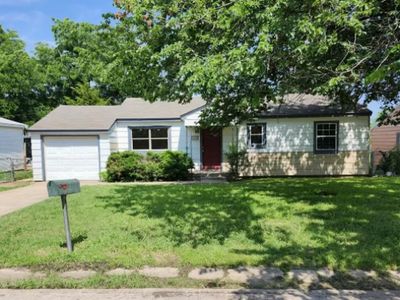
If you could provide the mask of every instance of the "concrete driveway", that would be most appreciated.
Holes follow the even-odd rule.
[[[0,217],[7,214],[28,206],[35,204],[48,198],[47,191],[46,182],[36,182],[27,186],[6,191],[0,193]]]
[[[36,182],[32,184],[27,186],[6,191],[0,192],[0,217],[23,208],[34,204],[42,201],[48,198],[47,189],[47,182]],[[99,182],[89,181],[85,182],[81,182],[81,185],[92,185],[99,184]]]

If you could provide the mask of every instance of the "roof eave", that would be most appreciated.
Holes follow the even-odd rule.
[[[57,129],[51,128],[53,129],[28,129],[28,132],[106,132],[110,130],[108,129]]]
[[[352,116],[371,116],[373,112],[369,111],[367,112],[347,113],[339,113],[323,114],[325,113],[317,114],[267,114],[263,115],[261,114],[256,117],[261,118],[302,118],[322,117],[331,117]]]
[[[45,129],[39,128],[31,128],[27,130],[30,132],[85,132],[83,131],[90,132],[106,132],[110,130],[114,125],[116,122],[121,121],[181,121],[181,118],[116,118],[114,122],[108,128],[96,129],[86,129],[82,128],[76,129],[68,129],[44,128]]]
[[[16,124],[12,124],[0,123],[0,127],[14,128],[25,129],[27,128],[27,126],[23,124],[20,125]]]
[[[191,110],[181,115],[180,114],[180,118],[183,118],[188,115],[198,111],[202,109],[207,105],[205,104],[201,106]]]

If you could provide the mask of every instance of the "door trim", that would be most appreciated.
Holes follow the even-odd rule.
[[[44,139],[47,137],[67,138],[82,137],[95,137],[97,138],[98,156],[98,168],[99,172],[98,176],[100,181],[101,163],[100,142],[100,135],[83,135],[69,134],[61,135],[43,134],[45,135],[40,135],[41,143],[42,164],[42,173],[43,181],[47,181],[46,167],[45,148],[45,143]]]
[[[204,161],[204,157],[203,140],[204,136],[203,131],[206,130],[210,130],[210,128],[205,128],[200,130],[200,160],[201,164],[200,168],[201,170],[205,170]],[[222,170],[223,156],[223,128],[219,128],[215,129],[218,130],[220,134],[220,156],[219,169]]]

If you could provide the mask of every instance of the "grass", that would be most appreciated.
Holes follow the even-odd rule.
[[[0,187],[0,192],[9,190],[18,188],[27,186],[31,184],[31,182],[27,181],[16,181],[16,182],[1,184]]]
[[[194,266],[214,266],[263,265],[280,267],[284,269],[299,267],[311,268],[330,267],[340,271],[357,268],[383,271],[400,267],[400,197],[400,178],[287,178],[250,180],[231,184],[175,185],[111,185],[83,187],[82,192],[68,197],[71,228],[75,244],[75,252],[69,255],[64,247],[64,232],[59,198],[53,198],[0,219],[0,267],[26,266],[35,269],[55,271],[67,268],[89,267],[101,270],[117,267],[139,267],[144,265],[163,266],[177,266],[184,270]]]
[[[237,288],[241,286],[236,284],[226,283],[220,283],[216,281],[212,283],[205,281],[193,280],[183,276],[167,279],[146,277],[136,274],[125,276],[107,276],[103,274],[96,275],[90,278],[77,280],[61,278],[55,274],[49,274],[48,277],[41,279],[28,279],[9,282],[0,281],[0,288],[25,289],[44,289],[48,288],[55,289],[90,288],[105,288],[109,289],[128,288],[168,288],[172,287],[181,288],[202,288],[223,286],[225,288]]]
[[[29,179],[33,177],[32,170],[19,170],[15,171],[15,179],[16,181],[25,179]],[[8,181],[11,179],[11,175],[10,172],[0,172],[0,181]]]
[[[15,182],[9,182],[10,178],[10,174],[8,173],[0,172],[0,192],[5,191],[12,189],[13,189],[26,186],[30,184],[30,182],[22,181],[20,180],[29,179],[33,177],[32,172],[32,170],[19,170],[15,172]],[[1,182],[6,182],[2,184]]]
[[[32,170],[19,170],[15,172],[15,180],[17,181],[26,179],[30,179],[34,177],[33,176]]]

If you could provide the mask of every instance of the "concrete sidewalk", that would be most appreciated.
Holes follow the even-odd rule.
[[[62,300],[81,300],[142,299],[148,300],[153,299],[184,300],[182,299],[197,300],[231,300],[238,299],[242,300],[279,299],[308,299],[306,300],[322,299],[400,299],[400,291],[385,291],[333,290],[313,290],[308,293],[298,290],[291,289],[285,290],[266,290],[228,289],[107,289],[70,289],[48,290],[44,289],[40,290],[10,290],[2,289],[0,292],[0,299],[19,300],[23,300],[27,299],[34,300],[51,300],[55,299]]]

